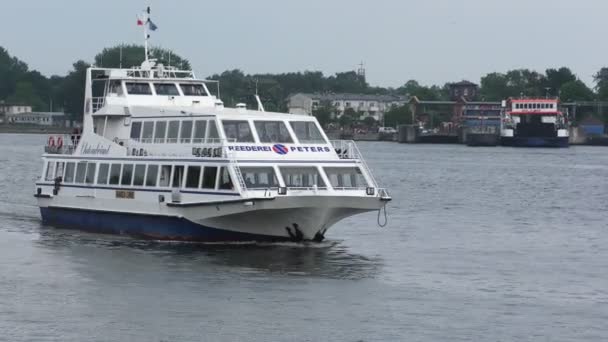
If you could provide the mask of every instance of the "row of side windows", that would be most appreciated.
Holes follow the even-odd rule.
[[[552,103],[516,103],[515,105],[515,109],[555,109],[555,105]]]
[[[195,166],[160,164],[162,165],[148,164],[114,163],[76,162],[56,162],[52,161],[47,163],[45,174],[45,181],[52,181],[59,177],[63,178],[62,182],[67,184],[112,185],[146,187],[199,189],[216,190],[234,190],[234,185],[227,168],[222,166]]]
[[[145,143],[201,143],[216,142],[219,137],[218,131],[214,120],[173,120],[171,121],[135,121],[131,123],[131,129],[130,138]],[[284,121],[255,120],[253,124],[260,143],[295,143]],[[226,138],[230,141],[255,143],[253,130],[248,120],[222,120],[221,122]],[[320,131],[314,122],[306,121],[290,121],[289,125],[300,143],[326,143]]]
[[[222,190],[234,190],[234,185],[227,168],[222,166],[216,166],[152,164],[111,163],[79,162],[56,162],[52,161],[47,163],[45,177],[45,181],[51,181],[61,176],[66,184],[87,184],[146,187]],[[328,188],[317,167],[306,167],[286,166],[278,168],[286,187],[293,188],[307,188],[316,187],[321,189]],[[333,188],[366,188],[368,184],[360,169],[356,167],[324,167],[323,170]],[[245,185],[249,189],[262,189],[275,188],[279,186],[279,178],[273,167],[242,167],[241,172]]]
[[[214,120],[173,120],[171,121],[136,121],[131,123],[131,129],[130,138],[145,143],[193,143],[216,142],[219,138],[216,124]]]

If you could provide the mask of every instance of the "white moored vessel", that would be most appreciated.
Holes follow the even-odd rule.
[[[42,178],[36,182],[36,196],[44,223],[60,227],[157,239],[199,241],[322,241],[328,228],[345,217],[369,211],[379,210],[391,199],[386,191],[378,186],[353,141],[329,141],[314,117],[265,112],[260,102],[258,110],[250,110],[241,105],[236,108],[224,108],[222,101],[208,91],[209,81],[197,80],[192,72],[166,67],[146,58],[141,67],[129,69],[89,68],[86,77],[85,104],[82,136],[51,137],[44,151]]]

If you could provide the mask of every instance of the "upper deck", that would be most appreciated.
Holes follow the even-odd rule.
[[[143,157],[149,156],[166,157],[224,157],[228,154],[234,160],[286,160],[331,161],[340,160],[340,153],[349,151],[347,147],[335,147],[329,140],[314,117],[264,111],[261,101],[257,110],[248,109],[243,105],[233,108],[225,108],[219,98],[211,94],[207,85],[209,81],[197,79],[192,72],[166,68],[148,60],[140,68],[126,69],[91,68],[87,70],[83,135],[81,143],[70,150],[61,149],[75,155],[94,155],[105,154],[116,157],[128,156]]]

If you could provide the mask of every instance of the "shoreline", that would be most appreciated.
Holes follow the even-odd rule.
[[[69,134],[72,130],[71,128],[59,127],[51,127],[29,126],[22,126],[4,125],[0,125],[0,134]]]

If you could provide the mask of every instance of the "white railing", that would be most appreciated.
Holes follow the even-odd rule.
[[[377,188],[378,186],[374,176],[370,168],[369,168],[355,142],[351,140],[332,140],[331,142],[334,148],[340,159],[347,159],[352,160],[359,164],[369,177],[371,181],[373,187]]]
[[[97,111],[104,107],[105,103],[105,97],[93,97],[92,99],[91,97],[92,113],[98,112]]]

